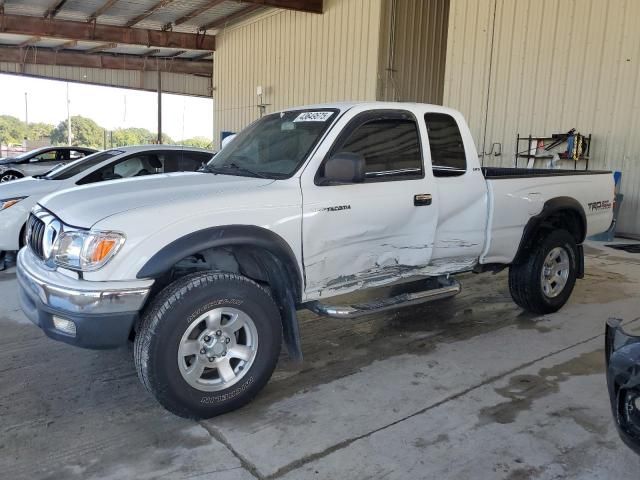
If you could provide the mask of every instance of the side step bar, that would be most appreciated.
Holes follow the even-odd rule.
[[[366,315],[442,299],[457,295],[461,290],[461,284],[454,280],[448,280],[446,285],[435,288],[413,293],[403,293],[392,297],[375,300],[369,302],[343,306],[333,305],[327,305],[317,301],[309,302],[306,306],[306,308],[319,315],[342,319],[351,319]]]

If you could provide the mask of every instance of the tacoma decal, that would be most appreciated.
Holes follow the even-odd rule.
[[[590,211],[594,211],[610,209],[612,208],[612,202],[609,200],[602,200],[604,201],[591,202],[587,203]]]
[[[351,209],[351,205],[341,205],[337,206],[333,206],[321,208],[316,211],[321,212],[326,211],[328,212],[332,212],[344,210],[349,210]]]

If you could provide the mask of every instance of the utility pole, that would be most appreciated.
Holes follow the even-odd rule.
[[[68,146],[72,146],[71,129],[70,105],[69,92],[69,85],[68,81],[66,86],[67,102],[67,134]]]
[[[158,122],[158,130],[157,143],[162,145],[162,86],[161,71],[159,67],[157,72],[158,76],[157,83],[157,92],[158,98],[157,102]]]
[[[25,97],[25,123],[27,126],[28,128],[28,94],[26,91],[24,95]]]

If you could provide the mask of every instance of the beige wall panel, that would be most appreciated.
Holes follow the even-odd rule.
[[[640,234],[640,100],[640,30],[637,23],[640,16],[640,2],[634,0],[486,0],[476,16],[474,3],[463,0],[452,0],[452,6],[449,29],[449,48],[444,103],[462,111],[469,120],[479,149],[485,143],[487,151],[493,142],[501,142],[503,149],[502,157],[486,156],[485,165],[512,166],[514,159],[516,134],[548,135],[553,132],[563,132],[575,127],[582,133],[594,133],[591,168],[622,170],[624,200],[618,231]],[[490,89],[480,78],[488,76],[489,62],[484,49],[490,53],[491,21],[495,4],[495,31]],[[480,58],[472,61],[478,50],[477,39],[483,40]],[[485,113],[487,120],[486,139],[483,134]],[[485,105],[487,90],[489,94],[488,110]],[[478,17],[470,24],[469,17]]]
[[[217,142],[221,131],[238,131],[259,116],[256,86],[263,86],[267,113],[291,106],[325,102],[375,99],[381,0],[325,0],[325,11],[323,15],[283,10],[272,10],[217,33],[217,45],[214,60],[214,129]]]
[[[413,101],[427,103],[441,104],[443,95],[449,8],[449,0],[386,0],[383,4],[383,17],[381,25],[378,94],[378,99],[392,101]],[[395,34],[392,30],[392,22],[395,26]]]
[[[484,122],[487,99],[491,45],[491,37],[493,20],[494,0],[450,0],[450,6],[443,101],[443,105],[458,109],[465,114],[476,142],[483,137]]]

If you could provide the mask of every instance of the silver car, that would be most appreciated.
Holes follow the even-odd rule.
[[[0,160],[0,182],[4,183],[24,177],[43,174],[48,172],[58,165],[62,165],[96,152],[97,150],[91,148],[81,147],[45,147],[33,150],[11,158],[5,158]]]

